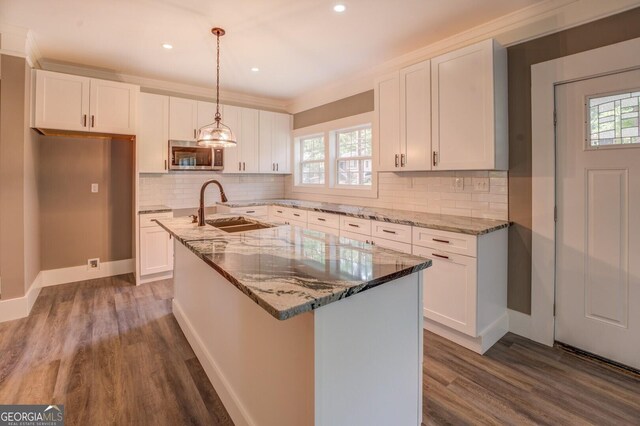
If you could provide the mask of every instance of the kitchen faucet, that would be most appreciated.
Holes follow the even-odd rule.
[[[198,226],[205,226],[204,202],[204,198],[205,190],[208,185],[212,183],[216,184],[219,188],[220,192],[220,197],[222,202],[226,202],[228,201],[223,189],[222,185],[217,180],[213,179],[214,180],[209,180],[204,182],[201,188],[200,193],[199,205],[198,214]]]

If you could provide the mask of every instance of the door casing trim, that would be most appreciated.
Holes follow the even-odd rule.
[[[640,56],[628,53],[640,51],[640,37],[622,42],[545,62],[531,66],[532,122],[532,226],[531,315],[510,311],[510,319],[514,316],[514,321],[510,321],[510,331],[549,346],[553,346],[555,325],[553,307],[555,300],[555,224],[554,217],[556,177],[556,157],[554,116],[555,104],[555,86],[566,83],[632,69],[640,68]]]

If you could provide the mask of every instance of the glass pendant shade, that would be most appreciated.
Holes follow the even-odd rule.
[[[236,138],[231,129],[227,126],[221,123],[215,122],[198,129],[197,142],[198,146],[211,147],[219,147],[223,148],[228,147],[235,147],[237,143]]]

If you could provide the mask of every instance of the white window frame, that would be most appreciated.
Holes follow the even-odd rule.
[[[296,139],[296,144],[298,148],[297,162],[295,171],[298,175],[300,180],[298,184],[302,186],[315,187],[320,187],[324,186],[329,178],[327,171],[327,140],[326,136],[322,133],[313,134],[302,136]],[[303,140],[317,138],[322,137],[325,153],[323,160],[302,160],[301,156],[302,154],[302,144]],[[312,163],[324,163],[324,182],[315,184],[313,183],[302,183],[302,169],[304,164],[310,164]]]
[[[293,157],[294,173],[291,191],[297,193],[317,194],[353,198],[378,198],[378,188],[376,162],[372,160],[372,184],[368,186],[361,185],[355,186],[337,185],[337,157],[336,132],[373,124],[374,116],[373,111],[294,130],[293,135],[294,142]],[[304,138],[320,135],[324,135],[325,147],[325,185],[313,184],[301,184],[301,148],[300,141]],[[372,159],[376,157],[375,134],[372,134]]]
[[[334,163],[335,183],[336,188],[352,189],[356,190],[367,189],[371,186],[363,184],[359,185],[340,184],[338,176],[339,174],[339,169],[338,165],[339,161],[345,161],[355,160],[359,161],[366,160],[370,160],[372,164],[372,180],[371,185],[373,185],[373,127],[372,123],[336,130],[333,132],[334,136],[332,141],[335,146],[335,155],[333,159]],[[372,135],[371,143],[372,147],[371,156],[338,157],[339,150],[338,147],[339,142],[337,137],[339,133],[347,133],[347,132],[360,130],[366,128],[371,129]]]

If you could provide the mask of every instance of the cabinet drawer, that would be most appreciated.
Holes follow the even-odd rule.
[[[158,226],[158,224],[153,220],[160,219],[168,219],[173,218],[173,212],[163,212],[165,213],[160,213],[140,214],[140,228],[144,228]]]
[[[338,229],[340,228],[340,216],[335,214],[325,213],[310,211],[307,216],[308,218],[308,224],[316,224],[320,226]]]
[[[253,206],[249,207],[239,207],[230,209],[230,213],[241,215],[257,216],[260,217],[268,215],[268,210],[267,206]]]
[[[460,254],[473,257],[477,257],[477,238],[476,236],[444,231],[434,230],[426,228],[413,227],[413,245]]]
[[[412,227],[408,225],[397,224],[380,221],[371,221],[371,235],[374,237],[405,243],[410,245],[412,237]]]
[[[274,206],[270,206],[269,209],[269,216],[272,216],[278,218],[286,218],[285,211],[286,210],[284,207]]]
[[[305,226],[306,225],[308,212],[304,210],[287,208],[285,211],[285,215],[286,215],[288,219],[299,222],[304,222]]]
[[[286,223],[290,225],[299,227],[304,228],[308,227],[307,226],[307,223],[305,222],[289,219],[285,219]]]
[[[395,241],[377,237],[372,237],[371,241],[374,245],[404,253],[411,254],[412,252],[412,248],[411,244]]]
[[[340,220],[340,230],[371,236],[371,221],[367,219],[356,218],[352,217],[344,216]]]

